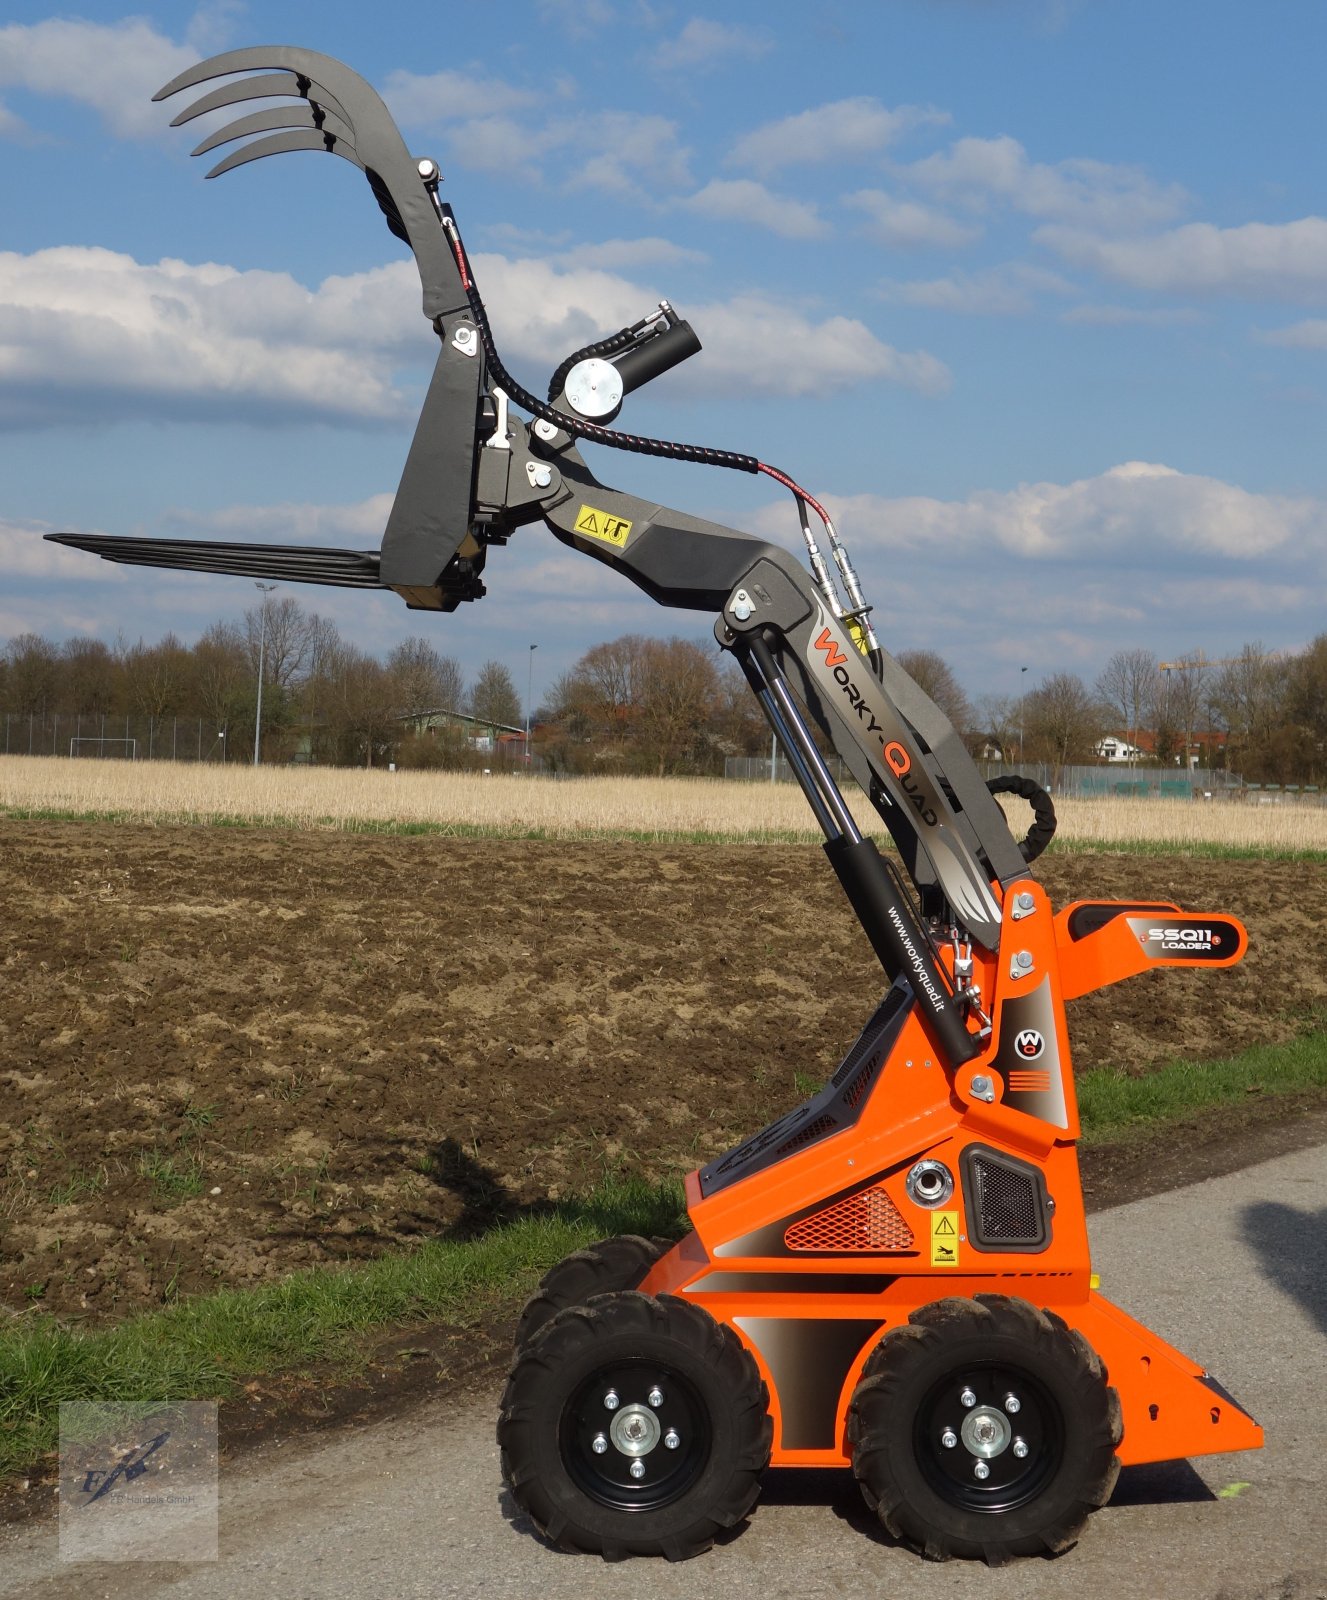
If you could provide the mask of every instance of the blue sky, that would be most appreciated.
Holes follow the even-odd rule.
[[[173,131],[151,91],[202,54],[277,39],[341,57],[385,94],[414,153],[439,159],[509,366],[537,392],[563,354],[669,297],[697,328],[705,353],[627,401],[621,426],[757,454],[797,477],[835,512],[889,647],[939,650],[972,695],[1019,692],[1020,667],[1095,675],[1114,649],[1230,654],[1246,641],[1294,650],[1327,627],[1327,99],[1321,91],[1327,12],[1314,5],[1065,0],[883,0],[786,8],[740,3],[705,10],[633,0],[517,0],[494,6],[104,5],[65,13],[11,0],[0,19],[0,641],[21,632],[187,638],[254,601],[246,581],[118,569],[40,541],[54,529],[376,546],[434,354],[409,254],[387,232],[364,183],[346,164],[303,155],[262,162],[208,185],[188,152],[209,123]],[[545,685],[592,644],[630,630],[708,638],[709,618],[661,609],[536,526],[490,556],[487,599],[439,620],[345,590],[291,590],[375,652],[421,630],[469,668],[504,658],[523,690],[529,642]],[[595,451],[605,481],[795,545],[792,505],[748,477]]]

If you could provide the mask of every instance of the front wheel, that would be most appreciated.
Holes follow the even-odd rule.
[[[600,1553],[606,1560],[654,1553],[681,1560],[707,1549],[718,1532],[741,1522],[754,1504],[773,1443],[768,1395],[753,1358],[734,1333],[697,1306],[673,1296],[653,1297],[632,1291],[601,1295],[560,1312],[521,1350],[504,1393],[498,1430],[503,1476],[513,1497],[546,1537],[565,1548]]]
[[[1019,1555],[1061,1552],[1073,1546],[1090,1512],[1108,1501],[1120,1468],[1115,1452],[1123,1434],[1120,1407],[1102,1364],[1084,1338],[1052,1313],[1003,1296],[981,1295],[972,1300],[948,1299],[920,1308],[904,1326],[887,1332],[869,1358],[851,1404],[848,1429],[855,1474],[867,1500],[890,1532],[934,1559],[983,1557],[992,1566]]]

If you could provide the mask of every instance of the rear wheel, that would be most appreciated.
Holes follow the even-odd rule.
[[[1084,1338],[1052,1313],[1004,1296],[982,1295],[973,1300],[945,1299],[914,1312],[907,1325],[887,1332],[868,1360],[850,1408],[848,1433],[856,1475],[866,1498],[889,1531],[934,1559],[980,1557],[995,1565],[1017,1555],[1064,1551],[1074,1544],[1090,1512],[1109,1500],[1120,1467],[1115,1452],[1122,1436],[1121,1409],[1103,1366]]]
[[[569,1255],[549,1270],[524,1308],[517,1326],[514,1343],[518,1350],[556,1314],[570,1305],[582,1304],[595,1295],[638,1288],[654,1264],[671,1248],[672,1240],[630,1235],[607,1239]]]
[[[681,1560],[707,1549],[719,1531],[737,1525],[754,1505],[773,1440],[767,1393],[753,1358],[731,1330],[716,1323],[703,1309],[676,1297],[625,1292],[600,1296],[557,1313],[521,1351],[507,1384],[498,1429],[504,1479],[516,1501],[548,1538],[568,1549],[600,1553],[606,1560],[654,1553]]]

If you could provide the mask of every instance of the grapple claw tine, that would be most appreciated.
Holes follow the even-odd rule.
[[[364,166],[355,152],[353,144],[338,138],[333,134],[310,128],[273,134],[253,141],[232,152],[208,171],[205,176],[209,179],[217,177],[242,165],[267,156],[294,151],[306,150],[321,151],[340,155],[363,172]]]
[[[276,46],[256,46],[222,53],[199,62],[176,76],[154,94],[153,100],[159,102],[183,90],[214,78],[267,68],[284,67],[293,74],[314,75],[304,69],[311,67],[316,74],[316,63],[330,61],[328,57],[304,49]]]
[[[191,155],[200,156],[222,145],[253,134],[282,129],[311,129],[332,136],[354,150],[353,132],[338,116],[312,105],[293,105],[255,112],[225,125],[196,146]]]
[[[460,270],[443,229],[430,171],[412,157],[387,106],[371,84],[336,59],[304,48],[281,45],[237,50],[211,57],[180,73],[155,94],[158,101],[212,79],[246,75],[206,92],[175,118],[174,126],[211,110],[253,99],[300,99],[340,120],[344,130],[329,125],[325,115],[307,126],[303,117],[248,124],[242,121],[203,142],[200,152],[239,136],[246,126],[258,133],[265,125],[289,130],[258,138],[212,167],[209,179],[270,154],[318,148],[341,156],[366,174],[391,231],[410,245],[420,273],[424,315],[431,320],[452,312],[465,297]]]
[[[176,115],[170,125],[174,128],[210,111],[249,100],[293,97],[307,100],[338,116],[349,125],[350,120],[341,104],[320,85],[295,73],[280,72],[245,77],[211,90]]]

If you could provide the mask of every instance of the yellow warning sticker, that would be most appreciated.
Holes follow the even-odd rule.
[[[958,1267],[959,1261],[958,1211],[935,1211],[931,1215],[931,1266],[936,1267]]]
[[[606,512],[588,505],[582,505],[574,525],[575,532],[610,544],[619,548],[625,545],[633,525],[632,521],[613,516]]]

